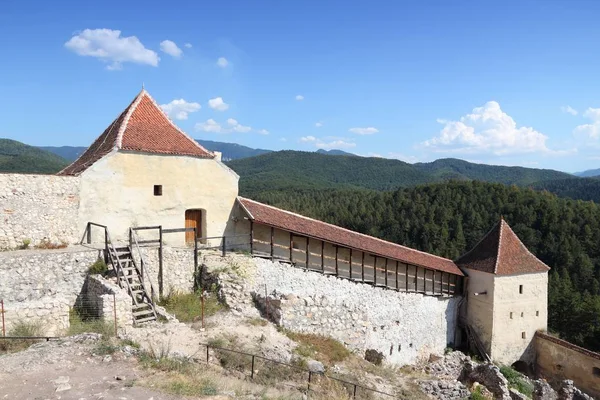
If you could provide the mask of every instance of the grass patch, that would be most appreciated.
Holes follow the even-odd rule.
[[[252,351],[244,348],[243,345],[238,342],[237,337],[230,335],[225,335],[219,338],[211,339],[208,343],[213,349],[215,355],[218,359],[221,366],[226,369],[239,371],[240,372],[244,372],[251,369],[251,356],[250,356],[232,351],[224,350],[222,349],[234,349],[234,350],[252,354]]]
[[[110,337],[115,335],[114,323],[91,317],[82,312],[72,308],[69,313],[69,324],[68,335],[75,335],[85,333],[98,333],[103,335],[103,337]]]
[[[93,353],[97,355],[109,355],[113,354],[118,351],[119,351],[120,347],[119,345],[114,345],[111,341],[107,340],[102,340],[93,348]]]
[[[108,272],[108,268],[106,264],[103,259],[99,259],[95,262],[88,268],[87,272],[90,276],[91,275],[99,274],[103,276]]]
[[[324,363],[329,364],[340,362],[348,358],[351,353],[342,343],[332,338],[320,335],[290,332],[285,330],[285,334],[292,340],[298,343],[297,347],[294,351],[301,356],[314,358]]]
[[[43,327],[41,323],[33,322],[25,322],[21,321],[16,324],[7,332],[7,336],[18,337],[35,337],[43,335]],[[0,340],[0,353],[8,353],[21,351],[26,349],[38,341],[37,340],[29,339],[6,339],[4,340]]]
[[[533,384],[528,381],[525,376],[508,366],[501,366],[500,371],[508,381],[509,387],[514,389],[525,395],[530,398],[532,398],[534,388]]]
[[[42,239],[35,247],[39,249],[60,249],[68,247],[68,243],[64,241],[57,243],[52,242],[47,239]]]
[[[159,301],[158,304],[166,309],[169,313],[174,314],[179,321],[186,322],[192,322],[198,320],[202,314],[201,293],[182,293],[174,291]],[[214,315],[218,312],[226,309],[226,307],[218,301],[216,294],[213,292],[205,292],[204,309],[204,316],[207,317]]]
[[[192,363],[189,359],[177,357],[177,358],[170,356],[170,343],[157,348],[150,344],[150,351],[143,351],[138,354],[138,358],[140,362],[145,368],[149,368],[165,372],[175,372],[183,374],[189,373],[192,368]]]
[[[31,239],[25,239],[21,242],[23,243],[17,249],[24,250],[28,249],[31,243]]]
[[[173,394],[183,396],[193,396],[195,397],[217,395],[218,393],[218,388],[215,382],[208,378],[203,378],[191,377],[183,375],[179,375],[170,378],[162,387],[165,391]]]
[[[249,318],[245,321],[248,325],[253,326],[257,326],[255,327],[261,326],[263,327],[268,325],[268,321],[262,318]]]
[[[481,386],[479,386],[471,393],[470,398],[470,400],[487,400],[487,398],[483,395]]]

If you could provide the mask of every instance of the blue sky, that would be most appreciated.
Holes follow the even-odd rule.
[[[107,2],[4,0],[0,12],[0,105],[2,120],[0,135],[35,145],[89,145],[141,89],[142,84],[186,132],[197,138],[240,143],[256,148],[312,150],[335,147],[358,154],[402,159],[411,162],[451,157],[492,164],[519,165],[574,171],[600,167],[600,54],[596,48],[600,34],[600,2],[591,1],[505,1],[501,2],[395,1],[181,1],[170,3],[147,1]]]

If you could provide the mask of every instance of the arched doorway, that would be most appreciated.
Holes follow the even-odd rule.
[[[202,209],[191,209],[185,211],[185,228],[196,228],[197,236],[199,238],[205,237],[206,230],[205,225],[205,217],[206,211]],[[194,244],[194,231],[187,231],[185,235],[185,240],[187,244]]]

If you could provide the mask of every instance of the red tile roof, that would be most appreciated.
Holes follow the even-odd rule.
[[[452,260],[433,255],[370,236],[362,234],[320,221],[238,196],[238,201],[246,212],[252,221],[302,235],[366,252],[375,255],[422,267],[458,275],[464,275]]]
[[[206,158],[214,158],[214,154],[208,151],[191,138],[175,125],[146,91],[142,90],[130,104],[110,125],[78,159],[61,171],[58,175],[79,175],[94,163],[109,153],[116,150],[122,150],[164,154],[182,155]]]
[[[529,251],[505,221],[501,219],[474,248],[459,258],[455,263],[462,268],[467,268],[489,273],[500,275],[508,275],[528,273],[547,272],[550,268]]]

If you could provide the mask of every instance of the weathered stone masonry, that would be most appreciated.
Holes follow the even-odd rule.
[[[77,220],[78,216],[80,177],[67,177],[48,175],[0,174],[0,249],[13,249],[22,245],[24,240],[31,240],[31,247],[38,245],[43,239],[57,244],[63,242],[70,244],[75,243],[79,240],[82,233],[77,231]]]

